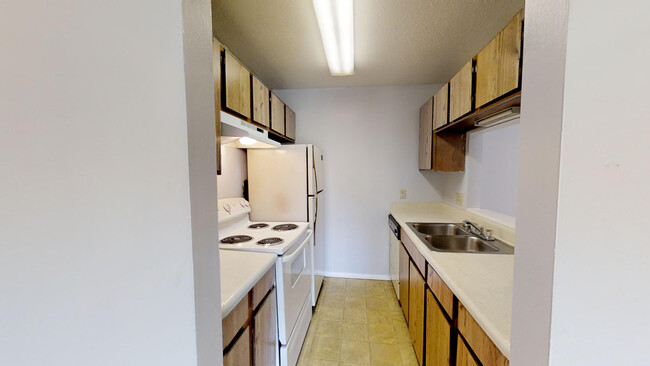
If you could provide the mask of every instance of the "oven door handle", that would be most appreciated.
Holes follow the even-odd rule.
[[[291,261],[301,253],[304,247],[309,241],[312,235],[312,231],[310,230],[309,229],[309,233],[306,238],[295,251],[291,254],[287,256],[282,256],[282,263],[286,263]]]

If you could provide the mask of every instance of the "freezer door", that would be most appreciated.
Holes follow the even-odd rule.
[[[324,190],[324,180],[323,167],[324,157],[321,149],[314,145],[308,145],[309,164],[309,195],[314,195]]]
[[[308,150],[306,145],[297,145],[295,146],[284,146],[279,149],[249,149],[247,153],[248,159],[248,172],[249,198],[251,209],[250,217],[252,221],[308,221],[307,208],[308,202],[307,173],[312,169],[308,165]]]

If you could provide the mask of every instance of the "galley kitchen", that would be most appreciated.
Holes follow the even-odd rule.
[[[277,366],[338,365],[443,366],[650,365],[648,260],[650,127],[647,116],[650,2],[562,0],[197,0],[163,1],[91,0],[67,2],[9,1],[1,7],[0,168],[0,365]]]

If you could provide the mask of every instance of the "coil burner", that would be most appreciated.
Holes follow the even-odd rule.
[[[285,241],[284,240],[278,237],[273,237],[269,238],[266,238],[261,240],[256,243],[259,245],[272,246],[281,244]]]
[[[276,231],[289,231],[298,228],[298,225],[294,224],[281,224],[273,227],[272,229]]]
[[[253,239],[251,236],[245,235],[235,235],[233,236],[229,236],[220,240],[221,244],[235,244],[247,242]]]
[[[248,226],[249,229],[262,229],[268,227],[269,225],[265,223],[256,223]]]

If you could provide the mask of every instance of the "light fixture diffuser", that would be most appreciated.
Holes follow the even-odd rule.
[[[354,33],[353,10],[353,0],[313,0],[314,7],[319,26],[325,52],[330,71],[333,76],[345,76],[354,74]]]

